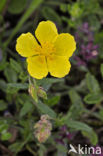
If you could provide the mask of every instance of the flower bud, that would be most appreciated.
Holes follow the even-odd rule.
[[[29,93],[35,101],[37,104],[38,100],[37,91],[35,87],[31,84],[29,86],[29,91],[28,89]]]
[[[47,95],[43,88],[41,87],[39,87],[38,92],[37,91],[38,96],[44,98],[42,99],[47,99]]]

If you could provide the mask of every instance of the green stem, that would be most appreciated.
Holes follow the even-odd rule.
[[[33,156],[36,156],[37,155],[36,152],[35,153],[27,143],[26,148],[27,148],[29,152],[33,154]]]

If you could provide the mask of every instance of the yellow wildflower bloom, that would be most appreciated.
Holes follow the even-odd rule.
[[[47,75],[49,71],[52,76],[60,78],[63,77],[69,73],[71,65],[69,61],[68,60],[72,55],[76,48],[76,43],[73,36],[67,33],[64,33],[58,34],[57,29],[54,23],[50,21],[44,21],[40,22],[35,32],[35,37],[36,35],[37,40],[35,38],[30,32],[21,34],[20,36],[17,40],[16,49],[19,54],[24,57],[27,57],[28,71],[32,77],[39,79],[43,79],[42,78],[47,76]]]

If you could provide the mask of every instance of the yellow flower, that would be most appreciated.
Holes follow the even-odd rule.
[[[47,76],[47,75],[49,71],[52,76],[60,78],[63,77],[69,73],[71,65],[69,61],[68,62],[69,59],[72,55],[76,48],[76,43],[73,36],[68,33],[64,33],[58,34],[57,29],[54,23],[50,21],[43,21],[41,22],[40,22],[35,32],[36,39],[31,33],[28,33],[30,32],[24,34],[24,33],[20,35],[20,36],[17,40],[16,49],[19,54],[24,57],[27,57],[28,71],[32,77],[39,79],[43,79],[42,78]]]

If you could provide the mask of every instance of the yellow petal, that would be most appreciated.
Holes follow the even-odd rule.
[[[35,57],[31,57],[27,58],[28,67],[28,71],[31,76],[37,79],[42,79],[42,78],[47,76],[48,72],[46,61],[45,57],[43,56],[33,56]]]
[[[35,52],[35,47],[39,46],[36,40],[32,34],[28,32],[29,33],[25,33],[24,35],[24,33],[20,35],[20,36],[17,40],[16,49],[19,54],[24,57],[29,57],[37,54],[36,50]]]
[[[50,73],[52,76],[60,78],[63,77],[69,73],[71,65],[70,62],[69,62],[67,57],[63,56],[51,56],[53,57],[48,57],[47,59],[48,69]]]
[[[56,48],[55,54],[61,56],[68,56],[68,58],[71,57],[76,48],[76,43],[73,36],[67,33],[63,33],[59,35],[58,34],[58,38],[57,36],[55,43],[54,44],[55,50]]]
[[[54,23],[50,21],[44,21],[40,22],[35,32],[35,34],[40,43],[43,44],[45,42],[52,42],[58,34],[57,29]]]

